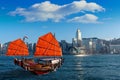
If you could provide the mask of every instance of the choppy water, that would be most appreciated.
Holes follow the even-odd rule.
[[[64,56],[64,64],[55,72],[50,73],[45,75],[35,75],[28,71],[26,71],[19,67],[14,65],[13,62],[13,57],[0,56],[0,80],[120,80],[120,55],[95,55],[83,56],[79,56],[67,55],[69,56]]]

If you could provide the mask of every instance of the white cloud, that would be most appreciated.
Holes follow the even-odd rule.
[[[55,22],[59,22],[60,20],[65,18],[65,17],[70,15],[73,14],[85,11],[89,11],[94,13],[94,12],[98,11],[96,12],[100,11],[104,11],[105,9],[101,6],[93,2],[89,3],[88,3],[84,0],[80,0],[82,1],[75,1],[69,4],[61,5],[53,4],[49,1],[47,1],[40,3],[35,4],[28,8],[18,8],[14,11],[12,11],[11,10],[10,15],[17,15],[17,14],[21,16],[25,17],[25,21],[29,22],[44,21],[51,20]]]
[[[75,17],[72,19],[68,20],[68,22],[73,22],[86,23],[100,23],[96,20],[98,20],[98,17],[92,14],[86,14],[84,15],[79,17]]]

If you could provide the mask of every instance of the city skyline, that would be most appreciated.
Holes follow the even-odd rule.
[[[110,0],[112,1],[94,0],[68,0],[64,1],[58,0],[47,0],[49,1],[43,0],[34,0],[28,1],[30,0],[21,1],[17,0],[13,0],[13,2],[11,2],[8,0],[3,0],[1,1],[0,2],[0,43],[3,43],[8,42],[14,40],[18,38],[23,38],[24,36],[28,36],[29,39],[26,40],[29,42],[37,42],[38,37],[49,32],[55,33],[56,35],[57,40],[65,40],[68,42],[72,42],[72,38],[75,37],[75,33],[77,29],[80,29],[81,30],[83,39],[85,37],[89,38],[90,37],[96,37],[104,39],[120,38],[120,30],[119,32],[120,27],[119,23],[120,15],[119,17],[120,12],[118,8],[119,8],[119,5],[120,1],[116,1]]]

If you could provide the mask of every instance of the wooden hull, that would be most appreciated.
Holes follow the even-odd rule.
[[[35,63],[35,62],[31,60],[27,60],[25,61],[24,59],[20,59],[20,60],[15,59],[14,62],[14,64],[19,66],[26,70],[31,72],[37,74],[37,75],[48,74],[49,72],[56,71],[56,69],[60,67],[62,64],[61,65],[62,61],[61,59],[60,62],[53,64],[43,65],[45,64]]]

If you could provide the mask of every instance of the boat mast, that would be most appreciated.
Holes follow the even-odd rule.
[[[54,44],[55,51],[54,49],[54,55],[55,53],[54,58],[55,60],[56,54],[56,48]],[[54,32],[54,36],[55,38],[55,34]],[[55,45],[55,40],[54,43]]]
[[[26,45],[25,40],[26,39],[28,39],[28,37],[26,36],[23,37],[23,41]],[[24,58],[22,55],[21,58]]]
[[[25,36],[24,35],[23,40],[25,43],[25,39],[29,39],[27,38],[29,37]]]

